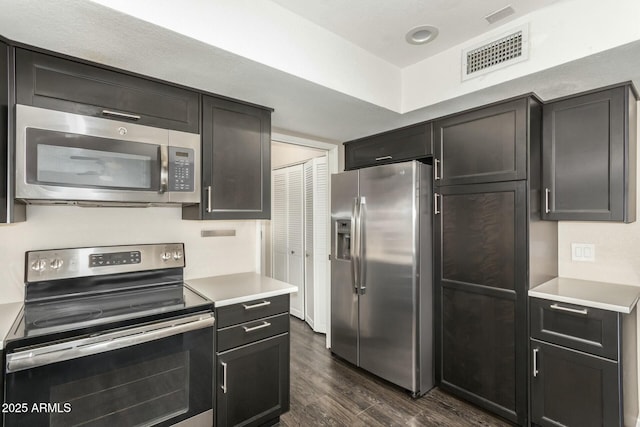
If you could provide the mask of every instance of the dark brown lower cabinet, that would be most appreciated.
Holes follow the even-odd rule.
[[[531,420],[534,425],[543,426],[587,427],[591,426],[618,427],[636,425],[638,413],[637,324],[637,309],[628,314],[596,308],[537,298],[530,298],[530,346],[531,352],[530,375],[531,401]]]
[[[289,410],[290,390],[289,294],[285,294],[216,308],[216,330],[215,409],[216,427],[240,426],[244,427],[273,425],[279,422],[279,416]]]
[[[258,426],[278,422],[279,415],[289,410],[289,335],[286,333],[217,354],[218,371],[217,375],[218,381],[216,412],[217,426]]]
[[[535,340],[531,340],[533,362],[531,385],[531,401],[532,423],[541,426],[571,426],[582,427],[621,426],[620,407],[620,398],[621,380],[618,363],[615,361]]]

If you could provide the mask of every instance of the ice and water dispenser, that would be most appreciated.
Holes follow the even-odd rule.
[[[350,255],[351,247],[351,219],[342,219],[336,221],[336,231],[337,235],[336,244],[336,259],[347,260],[351,259]]]

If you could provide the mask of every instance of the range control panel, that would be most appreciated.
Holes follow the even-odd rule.
[[[195,151],[193,149],[172,147],[168,147],[169,161],[169,192],[193,192],[195,187],[194,174]]]
[[[121,273],[171,268],[184,268],[185,264],[184,253],[184,243],[169,243],[167,244],[157,244],[74,248],[32,251],[26,252],[26,268],[25,281],[30,282]]]
[[[131,251],[129,252],[106,253],[100,254],[91,254],[89,257],[89,267],[97,267],[114,265],[135,264],[139,264],[141,261],[141,251]]]

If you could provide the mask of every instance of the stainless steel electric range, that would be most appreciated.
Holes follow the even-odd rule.
[[[30,251],[26,253],[25,306],[6,340],[4,365],[5,385],[4,426],[119,426],[184,425],[211,426],[213,422],[213,304],[183,285],[184,245],[180,243]]]

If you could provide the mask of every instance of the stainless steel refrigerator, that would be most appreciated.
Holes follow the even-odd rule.
[[[432,204],[433,198],[431,166],[415,161],[361,169],[332,175],[331,188],[331,224],[332,228],[331,271],[331,351],[338,356],[382,378],[411,391],[414,396],[423,394],[433,387],[433,309],[432,260]]]

